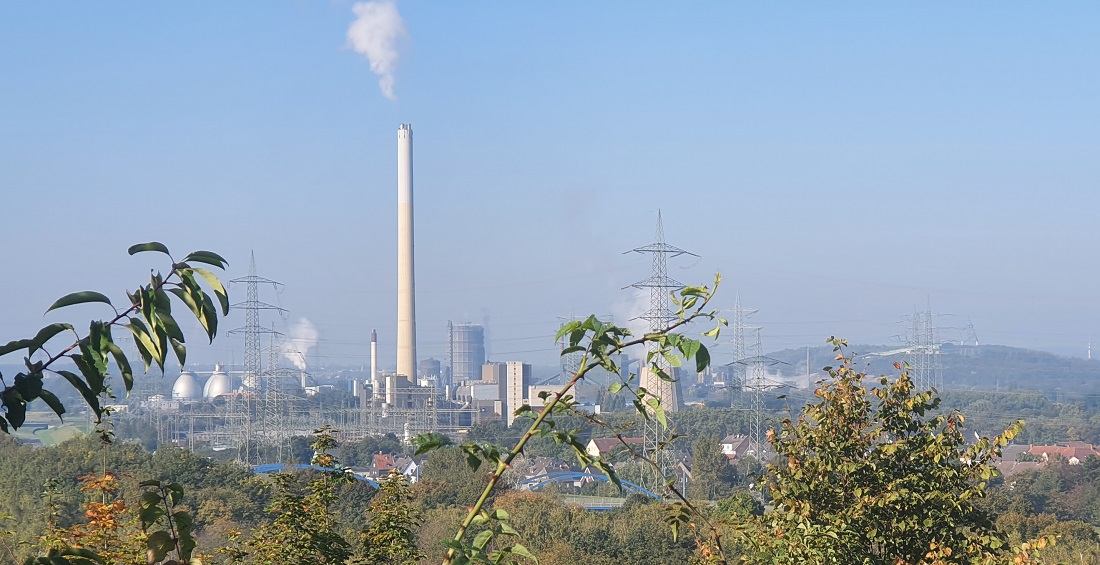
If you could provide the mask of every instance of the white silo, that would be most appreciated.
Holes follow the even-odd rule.
[[[216,365],[214,371],[211,376],[207,381],[203,389],[203,397],[210,399],[214,398],[218,396],[230,393],[232,389],[232,384],[229,375],[222,370],[220,365]]]
[[[185,371],[181,373],[174,383],[172,389],[172,399],[179,400],[194,400],[202,398],[203,388],[193,374]]]

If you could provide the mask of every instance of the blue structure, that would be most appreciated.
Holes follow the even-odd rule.
[[[295,469],[310,469],[325,472],[331,472],[335,471],[348,473],[355,478],[363,482],[370,484],[373,488],[378,489],[380,485],[372,479],[353,474],[346,470],[327,468],[309,464],[298,464],[289,466],[282,464],[259,464],[252,467],[253,471],[259,474],[265,474],[284,471],[284,468]]]
[[[610,479],[605,475],[576,472],[556,472],[537,476],[524,480],[517,485],[521,488],[536,490],[549,483],[574,482],[586,479],[596,480],[609,483]],[[662,500],[662,497],[643,487],[628,481],[621,480],[622,492],[630,494],[641,494],[656,500]]]

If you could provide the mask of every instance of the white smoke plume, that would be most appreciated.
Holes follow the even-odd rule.
[[[630,330],[635,337],[640,337],[650,331],[650,322],[640,317],[647,314],[650,308],[650,294],[648,289],[644,290],[635,290],[629,294],[629,298],[625,300],[617,300],[612,306],[613,319],[618,325],[623,326]],[[641,355],[640,351],[629,352],[633,356]]]
[[[393,0],[380,0],[378,1],[360,2],[353,5],[352,9],[357,17],[347,30],[347,43],[350,48],[369,59],[371,71],[379,77],[379,84],[382,94],[388,99],[396,101],[394,93],[394,73],[399,59],[398,42],[408,36],[404,22]]]
[[[300,370],[306,370],[307,366],[306,359],[307,352],[316,345],[318,340],[318,333],[314,325],[308,319],[301,318],[289,328],[287,338],[283,343],[282,354]]]

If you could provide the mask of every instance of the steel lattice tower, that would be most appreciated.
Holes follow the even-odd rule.
[[[231,305],[231,309],[245,309],[245,327],[229,331],[233,335],[243,334],[245,338],[245,352],[244,373],[242,379],[245,401],[237,413],[241,425],[239,429],[243,434],[243,439],[238,445],[238,460],[248,464],[253,464],[256,455],[251,448],[251,443],[254,437],[254,420],[257,407],[253,406],[252,398],[260,391],[261,357],[260,335],[275,332],[261,327],[259,321],[259,311],[264,310],[286,311],[281,308],[259,301],[259,284],[269,284],[278,289],[282,284],[256,275],[254,251],[251,256],[248,276],[231,280],[229,284],[246,284],[246,302]],[[261,411],[259,423],[262,429],[265,419],[262,412],[267,407],[258,407]],[[261,429],[264,434],[269,430]]]
[[[676,319],[670,308],[670,294],[686,286],[667,275],[667,259],[683,255],[699,256],[665,243],[662,216],[659,210],[654,243],[626,252],[649,253],[652,257],[652,276],[629,286],[638,289],[648,289],[650,296],[649,309],[638,317],[649,322],[649,330],[660,331],[672,324]],[[672,460],[666,448],[670,434],[655,418],[648,418],[645,423],[643,451],[657,463],[657,468],[644,486],[655,492],[663,492],[667,479],[672,467]],[[676,411],[679,399],[675,388],[678,383],[663,379],[647,368],[648,363],[639,365],[639,386],[658,399],[662,408],[667,412]],[[672,378],[672,368],[662,356],[656,356],[654,362],[660,370]],[[646,353],[656,351],[657,345],[649,342]]]
[[[290,453],[290,434],[286,424],[287,414],[292,407],[292,402],[295,397],[290,391],[295,387],[284,384],[285,381],[291,381],[300,376],[305,377],[306,373],[289,368],[279,367],[280,356],[291,351],[277,340],[283,335],[272,328],[269,332],[271,336],[271,343],[269,351],[269,362],[267,368],[261,373],[260,380],[263,387],[263,414],[261,422],[261,437],[266,444],[275,449],[275,461],[282,462]]]
[[[746,319],[757,313],[757,309],[744,308],[741,303],[739,293],[735,297],[735,305],[733,311],[733,321],[732,325],[734,356],[733,363],[734,375],[729,387],[731,408],[739,407],[745,403],[745,397],[748,393],[747,388],[747,366],[742,362],[748,358],[745,336],[745,330],[752,328],[746,325]],[[738,398],[734,398],[734,390],[738,391]]]
[[[753,347],[753,356],[737,361],[736,364],[743,366],[746,372],[746,378],[744,386],[745,393],[749,396],[750,426],[749,440],[751,453],[762,462],[766,462],[764,454],[767,450],[766,443],[763,433],[763,423],[766,411],[764,400],[765,391],[774,385],[767,378],[767,367],[783,363],[778,360],[764,356],[762,351],[761,328],[754,326],[755,340]]]
[[[934,321],[934,314],[930,307],[923,311],[916,311],[912,316],[906,336],[906,343],[909,353],[908,364],[910,365],[911,377],[918,390],[927,390],[932,388],[943,389],[942,370],[937,333]]]

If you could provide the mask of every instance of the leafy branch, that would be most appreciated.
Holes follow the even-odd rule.
[[[702,335],[714,338],[726,322],[707,309],[722,278],[717,275],[712,289],[702,285],[686,287],[671,296],[677,309],[674,321],[666,327],[635,338],[629,330],[591,316],[584,320],[567,322],[558,332],[556,339],[566,338],[567,345],[560,354],[565,355],[582,352],[579,369],[560,390],[544,397],[544,406],[538,413],[526,404],[515,411],[516,415],[532,418],[532,423],[511,449],[468,443],[461,446],[474,470],[485,460],[494,465],[488,483],[459,526],[454,538],[446,543],[449,548],[443,564],[461,565],[473,562],[500,563],[511,554],[534,559],[528,550],[518,543],[491,553],[485,550],[489,541],[498,534],[515,534],[506,523],[507,515],[498,511],[491,514],[484,509],[504,473],[533,437],[553,436],[557,442],[570,444],[582,465],[594,467],[605,473],[610,481],[621,489],[621,481],[610,463],[588,454],[574,433],[555,430],[551,414],[568,410],[573,404],[571,390],[593,369],[602,368],[614,374],[619,372],[614,356],[631,347],[649,344],[647,362],[654,373],[663,380],[675,380],[664,370],[663,365],[680,366],[683,360],[695,360],[697,370],[702,371],[710,364],[708,349],[698,340],[685,337],[677,330],[699,319],[716,320],[718,325]],[[646,419],[655,418],[663,428],[669,427],[660,397],[640,386],[632,390],[627,381],[626,388],[634,393],[634,406]],[[442,446],[441,438],[433,434],[425,434],[414,439],[420,454]],[[470,547],[464,544],[463,539],[471,525],[492,522],[499,524],[479,533]],[[614,383],[609,391],[616,393],[624,388],[623,383]],[[699,512],[689,505],[690,511]]]
[[[185,336],[173,316],[171,294],[184,304],[196,318],[211,342],[217,333],[218,309],[211,297],[198,281],[203,280],[215,296],[223,316],[228,314],[229,304],[227,290],[212,271],[194,264],[204,264],[223,269],[229,264],[220,255],[207,251],[194,251],[177,263],[166,246],[157,241],[130,246],[127,253],[156,252],[165,254],[172,262],[167,277],[158,272],[150,275],[149,283],[126,295],[130,305],[120,311],[105,294],[93,291],[75,292],[59,298],[45,312],[79,304],[102,303],[111,307],[115,315],[106,321],[92,320],[87,335],[81,337],[70,323],[53,323],[42,328],[34,337],[10,342],[0,348],[0,357],[25,349],[24,363],[26,370],[15,375],[10,385],[0,374],[0,401],[4,409],[0,422],[0,431],[7,433],[24,425],[27,404],[41,398],[60,419],[66,411],[58,397],[43,386],[45,373],[51,373],[64,378],[81,396],[92,410],[99,424],[106,410],[100,401],[101,395],[111,396],[106,381],[112,360],[119,373],[128,394],[133,385],[133,372],[129,360],[112,335],[112,328],[122,326],[130,332],[147,372],[154,362],[162,371],[170,350],[182,367],[186,360]],[[49,354],[48,343],[63,332],[72,332],[75,340],[55,354]],[[72,362],[80,373],[54,367],[62,358]],[[45,353],[45,359],[34,360],[39,352]]]
[[[713,541],[709,543],[708,552],[712,557],[712,561],[723,564],[728,562],[722,542],[722,535],[717,525],[693,503],[685,495],[675,484],[675,480],[669,479],[664,484],[665,491],[677,501],[665,519],[672,531],[674,541],[678,536],[682,525],[689,524],[692,518],[700,520]],[[631,445],[618,429],[592,414],[570,407],[569,411],[582,418],[589,423],[610,431],[612,435],[626,450],[632,459],[659,471],[661,465],[651,456]],[[657,449],[663,449],[666,444],[660,444]],[[674,435],[669,442],[678,437]]]
[[[177,483],[172,483],[156,480],[147,480],[138,485],[146,489],[142,496],[139,514],[143,533],[149,534],[146,543],[149,563],[159,563],[174,551],[176,559],[165,561],[164,565],[181,565],[190,562],[196,543],[192,533],[193,520],[186,510],[172,510],[181,502],[184,492],[183,487]],[[163,520],[166,528],[148,533],[148,529]]]

